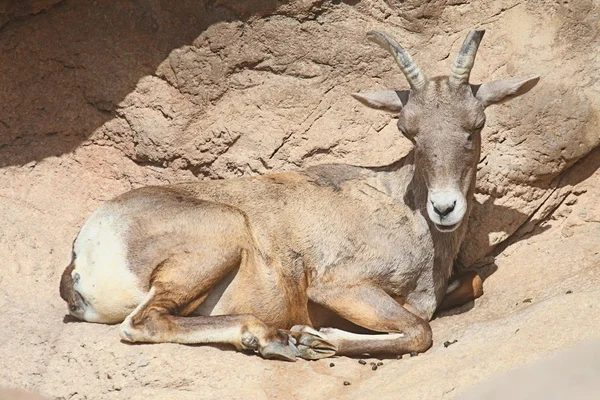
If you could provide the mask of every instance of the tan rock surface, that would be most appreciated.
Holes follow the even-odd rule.
[[[600,390],[600,381],[598,377],[600,369],[600,341],[593,340],[565,350],[560,351],[552,357],[545,358],[533,364],[517,368],[490,381],[479,384],[465,393],[456,397],[461,400],[476,400],[480,399],[497,400],[509,399],[522,400],[534,399],[557,400],[570,398],[574,399],[596,399]]]
[[[450,398],[477,382],[598,334],[600,287],[600,178],[599,127],[600,93],[599,10],[597,1],[446,1],[436,2],[375,0],[336,2],[308,0],[291,2],[266,1],[201,2],[55,1],[4,2],[0,9],[0,207],[0,257],[4,262],[0,277],[0,386],[18,387],[63,399],[192,398],[352,398],[376,395],[382,398]],[[167,344],[131,346],[119,342],[116,326],[63,322],[65,307],[58,295],[58,281],[78,229],[101,202],[133,187],[192,179],[230,177],[290,169],[326,162],[382,164],[398,159],[408,148],[408,142],[400,138],[391,117],[362,107],[348,96],[352,91],[407,86],[389,56],[363,39],[367,29],[380,28],[398,37],[429,75],[446,73],[467,29],[481,26],[488,30],[473,73],[473,82],[540,73],[542,80],[529,95],[489,109],[478,187],[477,202],[461,257],[462,264],[483,266],[485,295],[460,313],[440,317],[433,322],[435,346],[423,356],[386,361],[376,372],[347,358],[311,362],[283,363],[214,348]],[[457,339],[446,349],[442,342]]]

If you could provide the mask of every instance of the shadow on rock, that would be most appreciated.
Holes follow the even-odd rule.
[[[59,2],[40,12],[30,0],[18,5],[20,10],[0,9],[0,51],[4,60],[0,67],[0,167],[20,165],[73,151],[97,129],[118,114],[117,106],[135,87],[140,78],[155,74],[158,65],[166,59],[172,50],[191,43],[204,31],[213,24],[224,21],[246,21],[254,16],[270,14],[288,2],[284,1],[239,0],[230,2],[189,1],[143,2],[120,1],[110,2]],[[30,2],[31,14],[25,12]]]

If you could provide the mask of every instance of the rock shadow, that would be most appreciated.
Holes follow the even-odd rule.
[[[44,10],[27,12],[38,8],[33,1],[20,2],[16,11],[9,6],[0,7],[0,51],[3,61],[0,65],[0,166],[20,165],[73,151],[94,131],[116,115],[118,104],[134,90],[141,77],[154,74],[159,64],[163,62],[173,50],[190,44],[211,25],[224,21],[247,21],[254,17],[272,14],[288,0],[274,0],[199,1],[185,0],[154,2],[121,0],[115,1],[81,2],[62,0]]]
[[[554,178],[557,183],[555,185],[537,186],[542,188],[549,187],[553,187],[555,191],[560,192],[566,187],[576,186],[591,177],[594,173],[600,169],[600,147],[597,147]],[[543,226],[539,224],[551,217],[554,211],[562,204],[568,193],[565,193],[561,200],[557,201],[554,207],[542,221],[532,222],[530,216],[524,221],[510,237],[498,244],[491,253],[489,257],[495,257],[503,251],[509,246],[522,240],[528,239],[544,232],[550,228],[550,226]],[[504,210],[500,212],[508,213],[508,211]]]
[[[529,215],[514,209],[494,204],[492,197],[483,203],[475,203],[473,212],[474,218],[481,216],[487,218],[498,218],[499,222],[508,221],[525,221],[520,223],[513,234],[499,244],[487,255],[476,261],[473,265],[480,265],[477,270],[484,283],[486,279],[497,271],[498,267],[495,262],[496,257],[511,245],[538,235],[551,228],[547,225],[542,227],[539,223],[533,224]],[[600,147],[593,150],[564,171],[557,178],[558,182],[555,187],[557,191],[569,186],[574,186],[589,178],[600,169]],[[494,232],[494,226],[487,224],[477,224],[487,229],[480,229],[474,234],[470,231],[470,237],[481,240],[482,245],[486,244],[490,234]],[[464,305],[448,310],[436,313],[435,318],[461,314],[468,311],[474,307],[474,300]],[[454,271],[473,269],[457,261]],[[545,188],[551,186],[538,183],[538,187]],[[552,215],[553,209],[546,219]],[[485,283],[484,285],[484,296],[485,294]],[[558,206],[563,202],[558,202]]]

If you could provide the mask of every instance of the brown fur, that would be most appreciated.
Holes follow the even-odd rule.
[[[459,281],[459,286],[454,290],[446,294],[441,304],[439,305],[438,310],[445,310],[460,306],[476,299],[483,295],[483,285],[481,277],[475,271],[471,271],[455,278]]]
[[[75,301],[73,289],[73,280],[71,274],[74,268],[74,264],[72,262],[64,271],[61,277],[60,286],[60,295],[62,299],[68,303],[70,307],[74,305]]]

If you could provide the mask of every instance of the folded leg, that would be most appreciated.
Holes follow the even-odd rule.
[[[432,333],[428,322],[415,315],[402,306],[378,286],[367,283],[349,286],[339,286],[334,284],[323,286],[314,286],[308,289],[308,297],[314,302],[329,309],[344,318],[355,324],[375,332],[381,332],[381,334],[356,334],[332,328],[322,328],[320,332],[325,340],[337,347],[336,355],[358,355],[366,353],[373,354],[403,354],[413,352],[423,352],[431,346],[432,340]],[[308,330],[308,327],[295,327],[296,330]]]
[[[463,305],[479,297],[483,294],[482,280],[476,271],[472,271],[459,275],[452,280],[449,286],[446,294],[442,302],[438,307],[438,311],[446,310]]]
[[[146,298],[121,324],[120,333],[123,340],[131,342],[169,342],[189,344],[231,344],[239,350],[255,350],[266,358],[278,358],[293,361],[303,353],[298,349],[305,350],[312,347],[317,348],[330,345],[319,338],[313,341],[308,333],[297,339],[287,333],[265,323],[252,315],[187,316],[206,298],[211,288],[238,264],[232,262],[231,266],[221,265],[222,260],[209,267],[210,258],[203,256],[199,257],[188,254],[180,254],[165,261],[155,273],[151,289]],[[200,259],[206,267],[199,270],[198,265]]]

